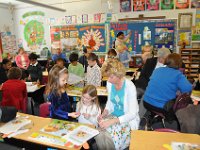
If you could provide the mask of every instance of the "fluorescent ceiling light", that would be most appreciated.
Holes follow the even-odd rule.
[[[49,5],[48,5],[41,3],[36,2],[31,0],[15,0],[18,1],[30,4],[37,6],[43,7],[55,10],[65,12],[67,11],[64,9],[63,9]]]

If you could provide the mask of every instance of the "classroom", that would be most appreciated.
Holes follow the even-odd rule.
[[[0,0],[0,127],[0,150],[58,150],[71,149],[76,150],[80,149],[101,150],[189,150],[200,149],[200,12],[200,0],[47,0]]]

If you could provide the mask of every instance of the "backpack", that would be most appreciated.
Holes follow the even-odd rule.
[[[173,106],[173,111],[175,112],[179,110],[180,109],[182,109],[188,106],[192,101],[191,97],[190,99],[190,94],[186,93],[184,93],[182,94],[177,97],[175,102]]]

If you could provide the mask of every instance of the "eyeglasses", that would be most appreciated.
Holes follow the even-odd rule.
[[[82,95],[81,99],[84,100],[90,101],[95,99],[96,97],[91,98],[87,98],[83,96]]]

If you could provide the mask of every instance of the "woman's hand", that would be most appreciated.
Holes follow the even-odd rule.
[[[91,115],[87,113],[86,113],[81,114],[85,117],[84,118],[88,119],[92,116]]]
[[[108,110],[106,109],[104,109],[103,113],[97,117],[97,121],[100,122],[101,122],[102,119],[108,115]]]
[[[111,119],[104,121],[99,122],[99,126],[104,129],[108,128],[109,127],[114,124],[119,123],[119,119],[117,118],[113,118],[115,119]]]
[[[68,113],[68,117],[69,116],[73,118],[76,118],[80,116],[80,112],[71,112],[73,113]]]

